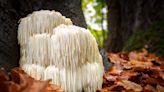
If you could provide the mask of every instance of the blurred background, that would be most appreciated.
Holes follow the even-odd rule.
[[[97,42],[104,48],[108,51],[116,52],[121,51],[127,51],[138,50],[142,48],[145,48],[150,52],[154,53],[158,55],[164,55],[164,1],[162,0],[83,0],[82,3],[82,7],[87,25],[87,28],[91,30],[92,34],[96,37]]]
[[[92,33],[96,38],[96,39],[100,46],[104,47],[105,40],[107,39],[107,14],[108,10],[107,8],[107,4],[105,0],[83,0],[82,5],[82,7],[84,14],[87,25],[87,27]]]
[[[105,40],[107,39],[107,31],[108,33],[107,29],[108,31],[107,26],[107,14],[108,10],[107,8],[107,4],[105,0],[83,0],[82,5],[82,7],[84,14],[87,25],[87,27],[92,33],[96,38],[96,39],[100,46],[104,47]]]

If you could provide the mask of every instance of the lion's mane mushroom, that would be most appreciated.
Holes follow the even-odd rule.
[[[20,66],[23,70],[34,78],[43,80],[52,79],[52,83],[55,84],[59,85],[67,91],[70,92],[80,92],[83,90],[86,92],[95,92],[96,90],[100,90],[102,85],[102,78],[104,70],[102,62],[102,58],[99,52],[98,47],[98,46],[95,39],[92,35],[89,30],[79,27],[72,25],[71,26],[72,22],[69,19],[63,20],[65,22],[62,22],[57,19],[52,21],[58,22],[58,20],[60,23],[55,23],[53,24],[58,24],[58,26],[53,26],[55,28],[52,28],[52,24],[50,24],[54,22],[50,21],[47,21],[43,18],[47,18],[47,17],[43,17],[37,16],[35,12],[34,15],[32,14],[26,18],[24,18],[23,22],[21,20],[18,33],[18,37],[20,45],[23,46],[23,52],[26,52],[21,56],[25,59],[21,60],[20,61]],[[44,16],[49,16],[50,11],[46,11]],[[34,21],[29,21],[30,18],[36,21],[32,24],[34,25],[29,25],[29,24]],[[41,23],[46,21],[51,27],[47,27],[49,26]],[[35,27],[39,25],[41,27],[36,30],[38,30],[37,32],[36,33]],[[42,29],[49,31],[38,31]],[[26,21],[30,22],[28,23],[23,23]],[[52,15],[53,18],[56,15]],[[28,36],[29,37],[24,37],[24,36]],[[43,13],[44,11],[40,11]],[[65,25],[67,24],[71,24],[69,25]],[[28,35],[25,34],[27,33]]]
[[[61,24],[72,25],[72,21],[68,18],[67,18],[64,16],[63,16],[58,12],[46,10],[42,10],[40,11],[36,11],[31,14],[30,14],[26,17],[21,19],[20,22],[18,29],[18,42],[20,45],[20,55],[21,53],[20,65],[25,62],[26,62],[26,57],[25,59],[26,52],[25,48],[27,47],[27,42],[28,42],[30,37],[36,34],[40,34],[45,33],[52,34],[54,28]]]

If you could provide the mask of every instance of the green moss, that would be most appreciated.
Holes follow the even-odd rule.
[[[145,30],[141,30],[141,29],[134,32],[132,36],[129,39],[125,45],[123,49],[123,51],[128,51],[137,50],[143,48],[146,44],[148,47],[148,51],[152,53],[154,53],[158,55],[164,55],[164,23],[163,21],[161,22],[156,22],[151,25]]]

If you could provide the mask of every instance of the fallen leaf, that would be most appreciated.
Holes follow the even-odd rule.
[[[148,84],[148,85],[145,86],[143,91],[146,92],[156,92],[156,89],[152,86]]]
[[[157,88],[157,92],[164,92],[164,87],[160,85],[156,85],[158,86],[155,88]]]
[[[115,66],[113,66],[109,72],[109,74],[114,75],[120,75],[120,74],[122,71],[122,69],[120,69]]]
[[[127,71],[122,72],[120,76],[117,78],[120,80],[127,80],[133,76],[135,76],[139,73],[135,72],[126,70]]]
[[[133,61],[128,62],[131,66],[136,67],[140,67],[147,68],[152,66],[152,63],[150,62],[145,62],[133,60]]]
[[[0,81],[0,90],[3,92],[64,92],[63,88],[62,90],[60,86],[50,84],[50,80],[42,81],[33,79],[33,78],[28,75],[22,70],[19,68],[15,68],[11,70],[10,74],[11,80],[9,80],[7,76],[9,75],[5,74],[3,70],[0,70],[0,77],[2,81]]]
[[[123,81],[117,82],[117,84],[122,86],[126,89],[131,89],[135,91],[142,91],[143,89],[140,85],[130,81],[126,80],[121,80]]]
[[[133,51],[129,53],[122,52],[116,53],[109,53],[108,56],[113,64],[113,66],[111,70],[106,73],[107,74],[106,77],[104,77],[105,80],[103,84],[103,89],[107,89],[110,92],[110,91],[126,92],[134,92],[138,91],[147,92],[164,92],[162,89],[163,89],[164,81],[164,57],[158,57],[154,54],[148,53],[149,52],[145,49],[144,49],[137,51]],[[158,86],[158,90],[157,88]]]

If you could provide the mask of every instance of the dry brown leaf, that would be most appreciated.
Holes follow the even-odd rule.
[[[64,92],[64,90],[59,87],[60,86],[50,84],[50,80],[45,81],[35,80],[24,72],[24,71],[19,68],[16,68],[12,69],[12,70],[10,74],[11,78],[11,80],[6,79],[8,75],[3,72],[3,70],[0,70],[0,80],[3,80],[1,81],[0,82],[0,90],[3,92]]]
[[[130,89],[134,90],[135,91],[142,91],[144,89],[138,84],[127,80],[123,80],[119,82],[116,83],[119,85],[123,86],[124,88],[129,90]]]
[[[116,91],[115,88],[121,85],[115,84],[111,86],[106,88],[107,90],[112,91],[110,90]]]
[[[140,67],[147,68],[152,66],[153,64],[150,62],[145,62],[133,60],[133,61],[128,62],[128,64],[132,66],[133,67]]]
[[[116,92],[119,92],[125,89],[123,86],[116,84],[113,85],[105,88],[109,91],[107,92],[114,92],[112,91]]]
[[[130,52],[128,56],[129,58],[129,60],[138,60],[138,56],[136,51],[132,51],[134,52]]]
[[[157,86],[158,84],[158,90],[162,90],[164,88],[162,87],[164,84],[164,57],[157,57],[157,56],[153,54],[149,54],[145,49],[140,50],[142,51],[133,51],[129,53],[121,53],[123,52],[117,53],[113,53],[107,54],[110,56],[108,56],[112,63],[114,63],[112,68],[108,73],[108,75],[104,78],[108,81],[104,83],[103,86],[104,87],[109,90],[115,91],[117,90],[118,92],[117,88],[120,89],[119,92],[131,92],[143,90],[143,92],[153,92],[153,91],[157,92],[156,84]],[[125,89],[121,89],[122,85]],[[112,83],[111,81],[112,79]],[[162,92],[164,92],[163,90]]]
[[[122,69],[120,69],[115,66],[113,66],[109,72],[109,74],[114,75],[120,75],[120,74],[122,71]]]
[[[109,81],[117,81],[115,80],[119,77],[118,76],[112,75],[107,75],[109,76],[105,76],[105,80],[106,79]]]
[[[164,72],[160,72],[160,76],[163,80],[164,78]]]
[[[164,87],[160,85],[157,85],[156,90],[157,88],[157,92],[164,92]]]
[[[125,59],[123,60],[129,61],[128,53],[122,52],[124,53],[119,53],[120,58]]]
[[[104,88],[100,91],[103,92],[110,92],[106,89],[108,88]]]
[[[151,85],[155,84],[154,85],[157,84],[158,84],[158,80],[154,78],[152,78],[147,75],[143,76],[141,80],[142,80],[142,83],[149,84],[153,84]]]
[[[142,49],[142,51],[141,52],[135,51],[130,52],[129,55],[129,59],[130,61],[133,60],[146,61],[147,58],[145,57],[149,54],[148,53],[146,49]]]
[[[111,62],[117,64],[124,63],[128,61],[124,59],[119,56],[120,55],[115,53],[111,53],[107,56],[109,57]]]
[[[156,92],[156,90],[153,86],[149,85],[146,85],[144,88],[144,92]]]
[[[133,76],[135,76],[139,73],[135,72],[126,70],[127,71],[122,72],[120,76],[117,78],[120,80],[127,80]]]
[[[161,64],[160,69],[164,71],[164,64]]]

